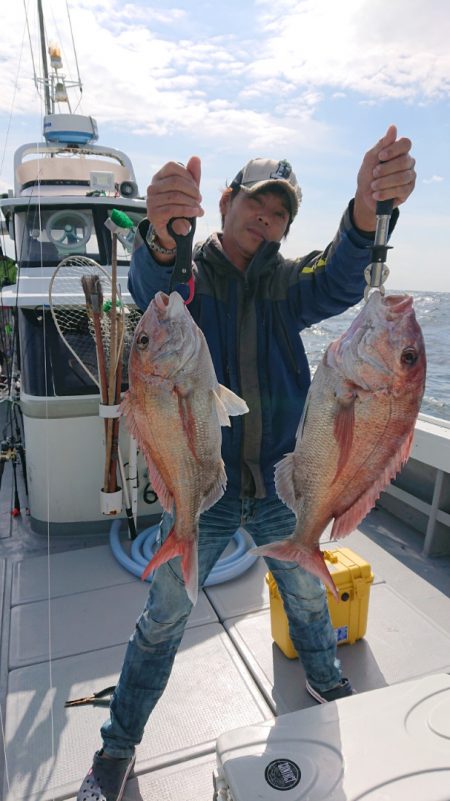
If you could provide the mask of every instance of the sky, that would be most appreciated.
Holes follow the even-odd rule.
[[[450,5],[447,0],[296,0],[173,0],[137,0],[133,3],[109,0],[43,0],[47,41],[60,44],[66,80],[77,80],[77,64],[84,90],[71,93],[72,112],[93,115],[99,126],[99,142],[127,152],[133,163],[141,196],[156,171],[170,159],[184,163],[193,153],[202,159],[202,191],[205,214],[196,227],[199,240],[220,227],[218,201],[222,190],[249,159],[258,156],[290,160],[303,191],[301,210],[281,251],[292,258],[326,246],[335,234],[341,215],[356,188],[356,177],[365,152],[381,138],[390,124],[412,140],[417,174],[416,190],[402,208],[387,260],[390,273],[385,286],[392,290],[450,291]],[[43,99],[35,88],[34,71],[41,76],[36,0],[2,1],[0,39],[0,192],[13,187],[13,153],[22,143],[42,140]]]

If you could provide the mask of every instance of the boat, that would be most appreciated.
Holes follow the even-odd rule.
[[[99,414],[99,389],[61,338],[50,306],[66,306],[65,292],[49,297],[52,278],[62,260],[81,257],[90,259],[113,276],[112,230],[105,225],[115,209],[126,214],[135,226],[145,214],[145,201],[139,194],[131,159],[124,153],[98,143],[95,119],[54,110],[68,96],[59,49],[53,46],[49,54],[51,73],[44,78],[46,105],[42,141],[22,145],[14,157],[14,188],[0,200],[2,234],[12,240],[17,266],[17,282],[2,289],[2,308],[18,342],[0,409],[3,432],[0,539],[0,737],[0,794],[4,801],[45,801],[74,798],[99,742],[99,728],[106,716],[107,695],[97,695],[115,684],[132,626],[144,603],[149,588],[112,547],[113,538],[127,554],[133,555],[125,508],[106,515],[101,503],[104,462],[104,421]],[[306,692],[302,666],[278,646],[272,627],[273,599],[264,561],[256,558],[203,589],[192,613],[169,684],[150,721],[138,750],[135,776],[127,783],[126,801],[147,799],[240,801],[263,797],[269,801],[283,788],[265,784],[267,795],[253,795],[269,732],[298,711],[298,725],[321,725],[325,716],[350,732],[362,749],[366,736],[376,761],[377,739],[367,734],[379,708],[386,709],[385,739],[392,724],[384,690],[409,692],[411,682],[424,696],[445,699],[441,718],[448,709],[448,677],[450,665],[450,423],[419,414],[411,456],[403,471],[382,495],[375,508],[343,543],[330,542],[328,529],[322,537],[322,546],[333,555],[343,545],[365,560],[373,573],[364,636],[339,646],[339,657],[359,694],[322,710]],[[334,789],[336,799],[425,798],[429,801],[448,801],[450,766],[448,747],[449,731],[437,713],[425,727],[428,738],[433,724],[448,753],[442,760],[439,788],[427,792],[428,765],[403,768],[403,775],[392,773],[383,790],[345,790],[342,775],[355,769],[347,765]],[[134,514],[140,535],[152,532],[161,510],[140,455],[130,473],[132,444],[123,430],[120,441],[131,491],[135,490]],[[318,799],[318,767],[311,758],[287,797]],[[125,286],[130,257],[126,236],[117,240],[117,280],[124,306],[134,306]],[[243,796],[234,769],[227,773],[230,752],[237,741],[248,784]],[[70,290],[71,303],[83,310],[86,302],[79,280]],[[350,609],[357,613],[362,584],[357,580],[349,591]],[[285,760],[275,773],[280,781],[292,781]],[[402,781],[408,782],[408,796],[394,793]],[[67,701],[85,698],[91,702],[66,706]],[[84,331],[92,353],[95,347],[90,331]],[[240,532],[247,553],[251,538]],[[339,737],[328,749],[339,752]],[[311,768],[311,782],[305,787],[305,777]],[[374,728],[381,749],[381,730]],[[233,560],[233,545],[225,558]]]
[[[108,525],[98,503],[97,477],[102,472],[103,448],[98,406],[98,387],[62,339],[51,309],[67,305],[67,297],[79,306],[82,317],[86,302],[79,276],[54,285],[50,304],[49,289],[56,266],[71,257],[89,258],[111,275],[112,235],[106,226],[114,210],[125,215],[136,226],[146,213],[145,199],[139,196],[133,165],[127,154],[109,146],[98,144],[98,129],[94,117],[56,111],[56,107],[70,107],[70,91],[79,87],[77,82],[66,83],[59,46],[51,45],[48,49],[50,70],[44,68],[45,115],[43,119],[43,141],[24,144],[16,150],[14,161],[14,188],[1,198],[2,232],[13,241],[17,273],[17,283],[2,289],[2,307],[11,310],[16,334],[13,344],[11,376],[20,360],[20,406],[26,443],[28,504],[32,529],[38,532],[81,529],[94,522],[101,528]],[[130,251],[123,232],[117,239],[116,272],[123,303],[129,308],[134,306],[126,288]],[[93,353],[89,362],[95,361],[95,346],[87,326],[80,325],[80,336],[86,340],[79,350]],[[74,449],[84,455],[82,468],[78,459],[69,461],[74,469],[72,474],[65,454]],[[45,449],[49,456],[48,470],[42,470],[42,456]],[[39,3],[42,39],[44,35],[42,9]],[[156,520],[157,505],[152,513]]]

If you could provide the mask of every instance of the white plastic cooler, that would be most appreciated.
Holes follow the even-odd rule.
[[[217,741],[217,773],[215,777],[215,801],[450,801],[450,674],[437,674],[281,716],[270,721],[224,733]]]

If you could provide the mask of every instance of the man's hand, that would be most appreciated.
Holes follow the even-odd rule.
[[[392,199],[395,207],[405,202],[414,189],[416,178],[415,167],[415,160],[410,154],[412,143],[408,138],[397,139],[397,130],[395,126],[391,125],[382,139],[370,150],[365,154],[357,179],[357,187],[353,211],[354,223],[356,227],[364,231],[373,231],[376,226],[376,201]]]
[[[175,244],[167,229],[167,222],[173,218],[203,216],[204,212],[200,204],[202,199],[199,188],[201,173],[201,163],[198,157],[192,156],[185,167],[177,162],[170,162],[166,164],[156,173],[147,189],[147,215],[162,246],[168,249],[173,248]],[[185,221],[179,221],[174,224],[174,229],[177,234],[186,235],[189,231],[189,224]],[[158,261],[164,261],[158,257]]]

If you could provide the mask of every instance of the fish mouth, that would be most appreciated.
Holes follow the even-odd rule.
[[[181,314],[182,314],[185,307],[184,302],[180,295],[176,290],[168,294],[162,291],[158,291],[153,300],[158,316],[161,321],[165,318],[168,320],[176,318]]]
[[[410,311],[413,305],[413,300],[412,296],[406,295],[391,295],[383,297],[382,302],[386,309],[389,315],[395,315],[404,314],[409,311]]]
[[[155,306],[160,310],[163,311],[168,307],[170,299],[168,295],[162,291],[159,291],[154,297]]]

